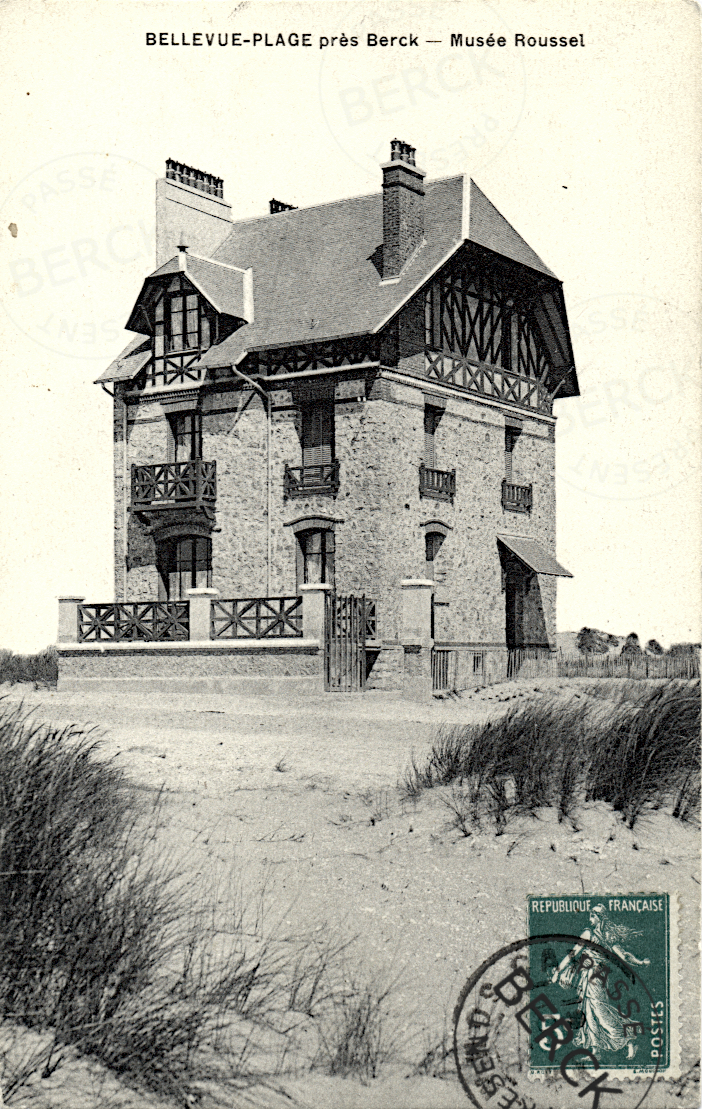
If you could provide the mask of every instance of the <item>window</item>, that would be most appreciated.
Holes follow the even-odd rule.
[[[426,406],[424,413],[424,465],[430,469],[436,469],[435,438],[435,434],[441,415],[441,410]]]
[[[165,540],[158,545],[159,589],[159,599],[178,600],[187,599],[187,590],[191,588],[210,587],[212,583],[211,539],[203,536],[185,536]]]
[[[505,427],[505,477],[506,481],[512,483],[514,474],[513,461],[514,451],[520,431],[517,427]]]
[[[297,535],[300,556],[298,564],[298,584],[326,583],[334,587],[335,553],[335,536],[332,530],[315,530],[303,531]]]
[[[171,461],[182,462],[202,459],[202,429],[201,414],[196,412],[190,413],[180,413],[169,417],[171,436]]]
[[[334,401],[330,399],[317,402],[303,411],[302,428],[302,459],[303,467],[310,467],[317,468],[331,464],[334,459]],[[318,471],[314,476],[319,477]]]
[[[206,349],[210,346],[214,320],[214,313],[184,277],[176,276],[159,296],[154,306],[154,355],[161,358],[165,352],[171,352],[198,349]]]
[[[437,532],[427,532],[425,535],[425,563],[426,575],[428,579],[433,580],[435,576],[435,562],[445,538],[444,534]]]
[[[477,263],[467,264],[460,258],[432,281],[425,294],[425,345],[429,350],[462,357],[474,363],[485,362],[525,376],[540,378],[549,368],[549,355],[543,335],[543,326],[537,321],[546,319],[548,304],[555,308],[551,295],[519,287],[520,281],[515,275],[482,272]]]

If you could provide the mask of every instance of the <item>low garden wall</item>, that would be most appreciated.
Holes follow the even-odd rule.
[[[178,642],[150,643],[63,643],[58,646],[59,666],[58,689],[64,691],[221,693],[254,693],[292,696],[323,692],[323,651],[318,640],[288,639],[201,643]]]

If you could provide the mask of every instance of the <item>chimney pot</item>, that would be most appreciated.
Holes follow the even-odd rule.
[[[390,161],[382,165],[383,175],[383,279],[398,277],[408,259],[424,238],[424,172],[415,165],[416,148],[398,139],[392,139],[391,144]]]

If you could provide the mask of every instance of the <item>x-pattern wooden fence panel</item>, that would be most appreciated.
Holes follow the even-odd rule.
[[[378,628],[377,623],[377,608],[376,601],[365,597],[365,638],[368,640],[376,640],[378,637],[377,632]]]
[[[211,639],[293,637],[302,637],[302,597],[293,597],[232,599],[213,601],[211,605]]]
[[[78,605],[78,642],[107,641],[156,641],[189,640],[189,601],[179,602],[137,602]]]

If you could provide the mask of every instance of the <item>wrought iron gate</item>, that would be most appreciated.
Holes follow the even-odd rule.
[[[456,688],[457,651],[453,650],[433,647],[431,654],[432,692],[453,692]]]
[[[366,597],[344,596],[326,593],[325,601],[325,691],[362,691],[365,687],[366,671]]]

